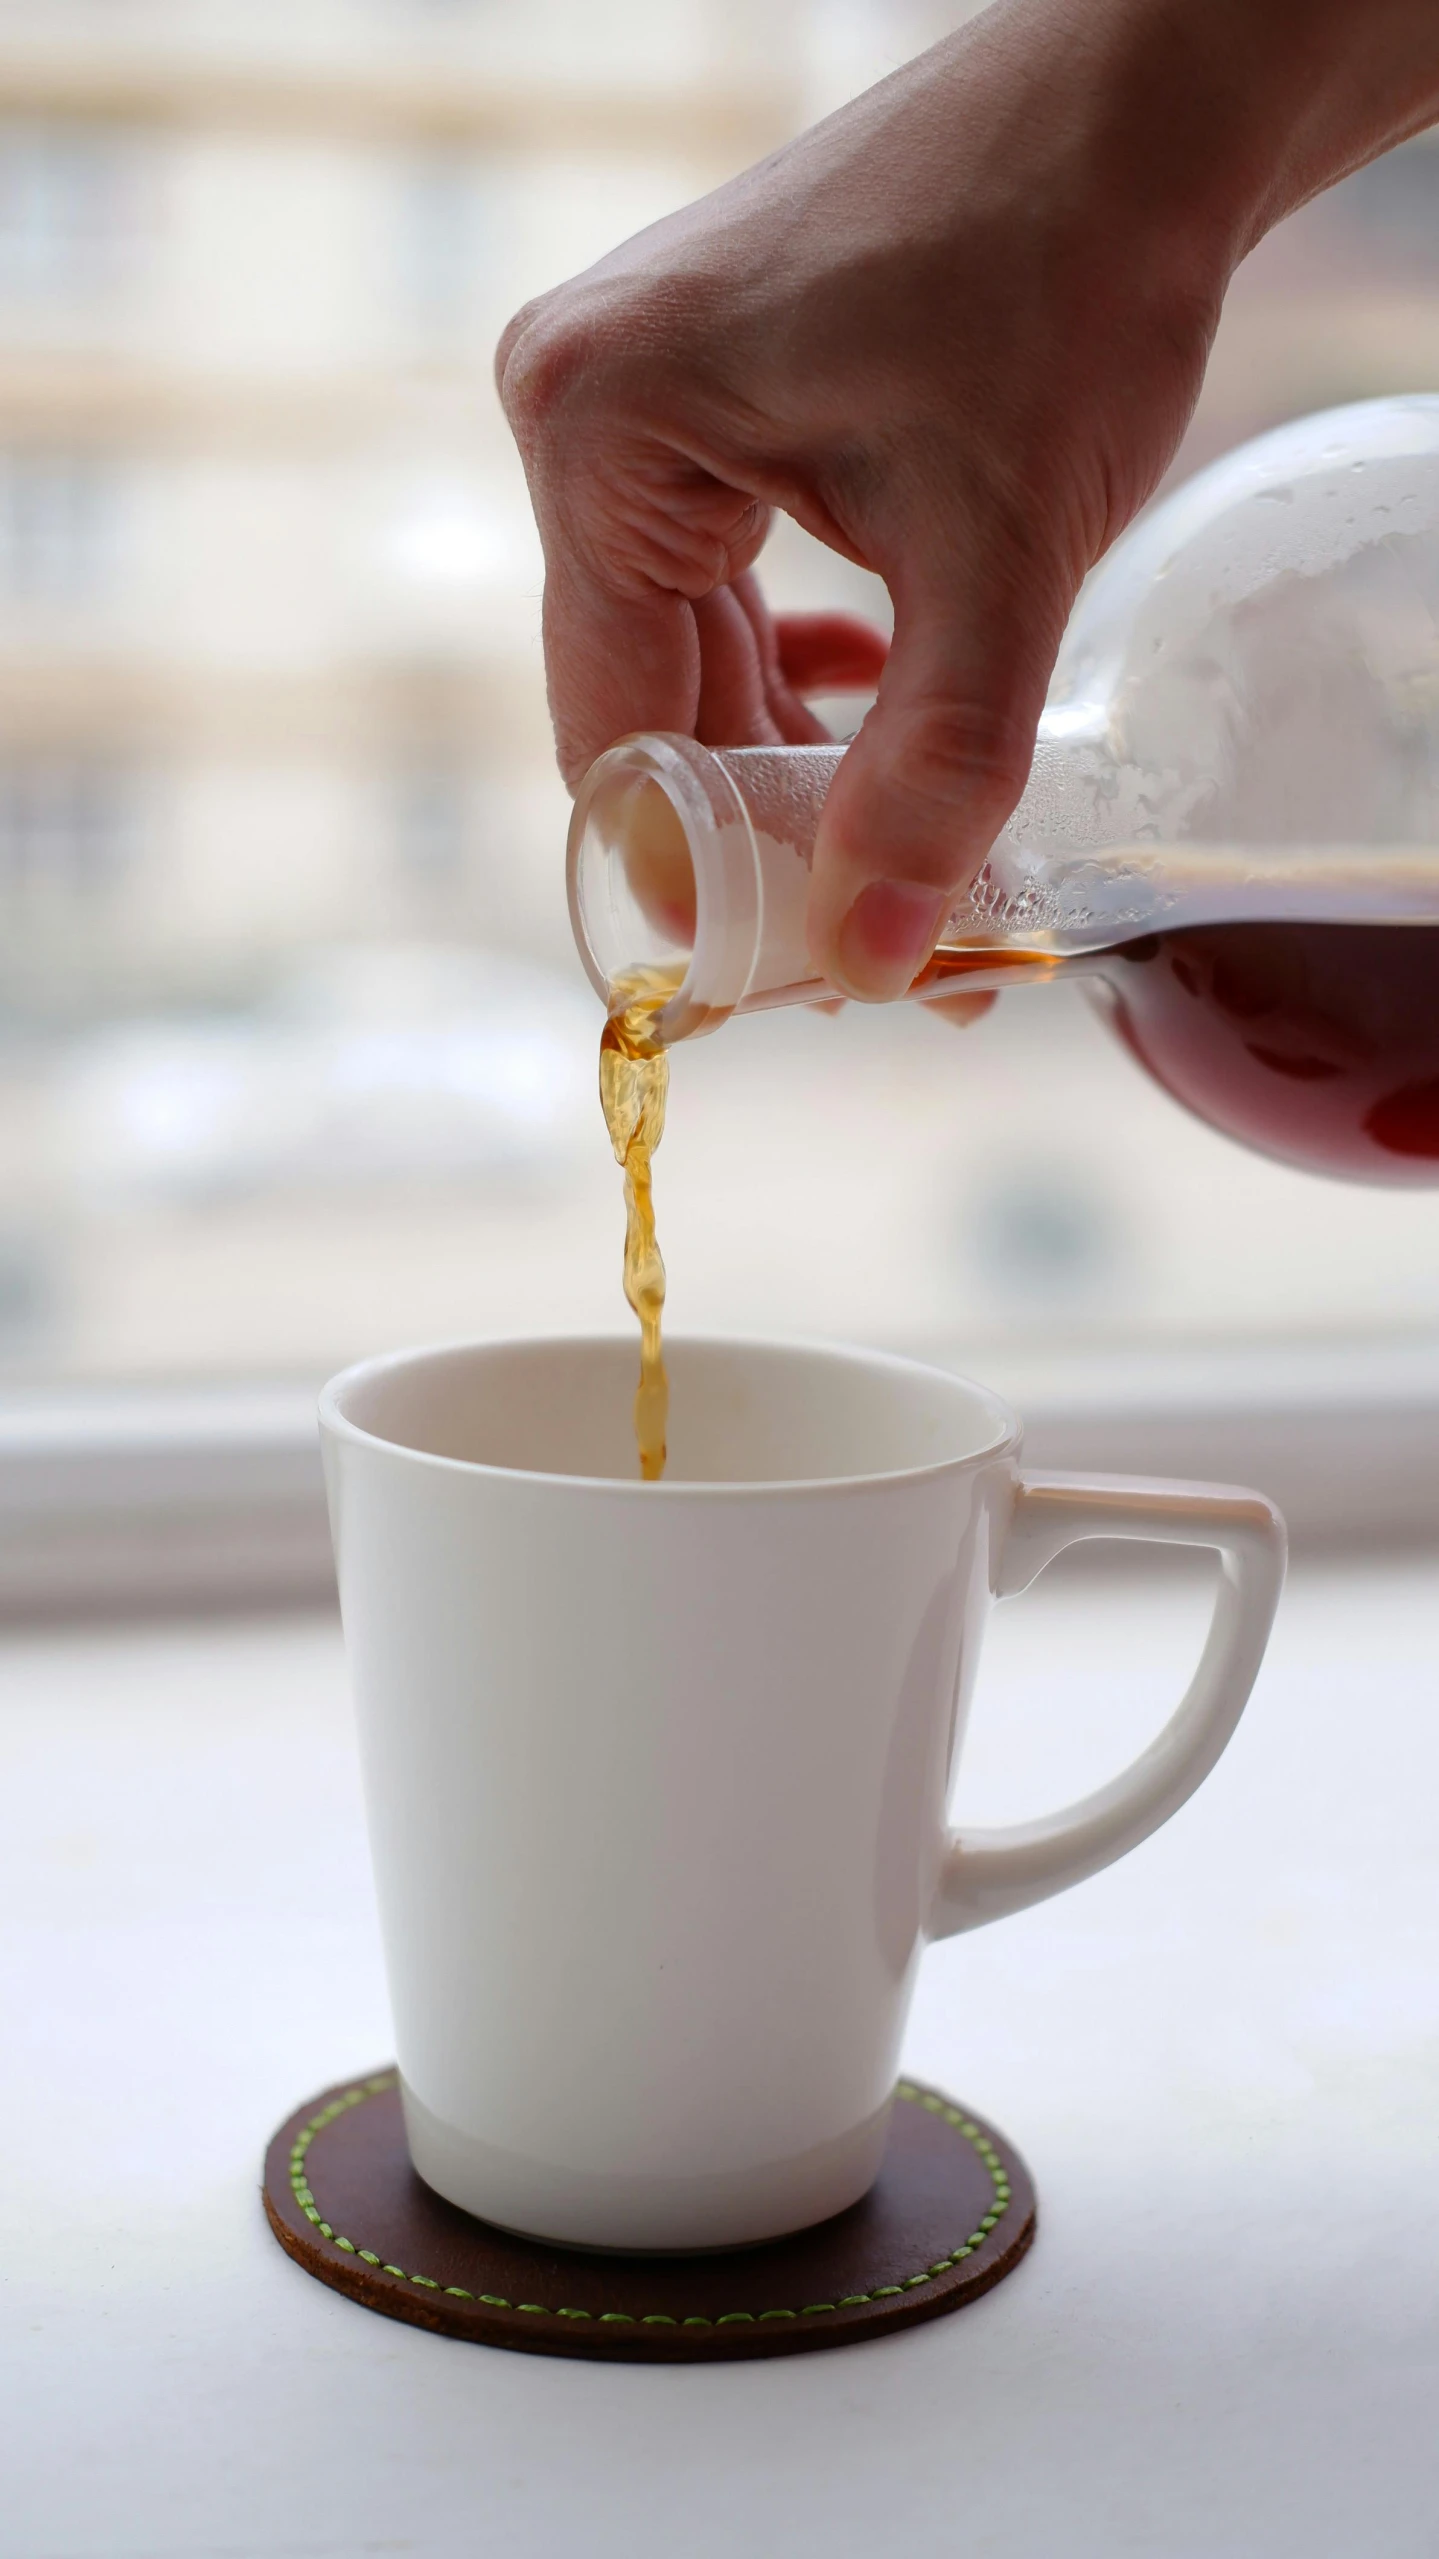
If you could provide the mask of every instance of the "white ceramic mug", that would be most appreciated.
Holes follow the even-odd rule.
[[[541,1339],[415,1351],[352,1368],[324,1391],[321,1427],[408,2135],[420,2176],[469,2213],[558,2242],[624,2250],[701,2249],[760,2241],[826,2218],[864,2194],[880,2161],[910,1994],[924,1943],[1017,1910],[1097,1872],[1165,1822],[1211,1769],[1234,1729],[1259,1666],[1283,1579],[1283,1525],[1260,1495],[1221,1487],[1021,1473],[1019,1421],[986,1389],[896,1358],[831,1348],[699,1340],[666,1345],[673,1386],[670,1472],[658,1487],[636,1482],[631,1421],[636,1355],[630,1339]],[[1223,1561],[1213,1625],[1191,1688],[1160,1736],[1121,1777],[1062,1813],[1008,1830],[949,1833],[946,1807],[989,1600],[1022,1590],[1064,1546],[1096,1536],[1214,1547]]]

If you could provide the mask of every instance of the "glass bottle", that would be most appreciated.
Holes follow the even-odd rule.
[[[1176,1097],[1231,1135],[1313,1169],[1384,1181],[1439,1181],[1439,483],[1439,395],[1365,402],[1287,425],[1229,455],[1146,512],[1089,579],[1064,639],[1025,794],[910,992],[912,999],[1082,975],[1133,1054]],[[568,848],[571,917],[584,965],[602,994],[636,967],[663,973],[674,990],[658,1021],[668,1043],[715,1029],[733,1013],[829,997],[804,938],[810,856],[841,747],[707,749],[679,736],[624,739],[596,761],[578,791]]]

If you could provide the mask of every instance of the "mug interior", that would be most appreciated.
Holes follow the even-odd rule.
[[[990,1454],[1018,1436],[1016,1420],[1001,1400],[978,1385],[907,1360],[829,1346],[679,1338],[664,1345],[672,1387],[668,1468],[662,1485],[644,1487],[645,1498],[660,1498],[684,1487],[844,1481],[911,1472]],[[636,1481],[633,1411],[639,1353],[632,1337],[548,1338],[443,1347],[394,1355],[348,1371],[327,1386],[320,1407],[327,1428],[354,1431],[430,1457],[516,1472],[626,1483]]]

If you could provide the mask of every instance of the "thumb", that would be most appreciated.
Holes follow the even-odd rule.
[[[823,975],[847,995],[881,1001],[904,994],[930,955],[946,918],[980,867],[1027,781],[1040,711],[1074,588],[1055,566],[1044,581],[1031,554],[1022,592],[1013,566],[1003,580],[976,575],[976,561],[934,560],[890,580],[896,608],[895,635],[875,706],[844,758],[825,806],[815,849],[809,912],[810,949]]]

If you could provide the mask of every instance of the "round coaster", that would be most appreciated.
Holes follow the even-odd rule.
[[[307,2271],[371,2309],[444,2334],[531,2352],[650,2361],[729,2359],[834,2347],[953,2311],[998,2283],[1018,2262],[1034,2239],[1035,2193],[1023,2161],[998,2132],[939,2092],[901,2081],[879,2179],[864,2199],[838,2216],[792,2237],[743,2250],[696,2256],[609,2256],[520,2238],[470,2217],[425,2187],[409,2163],[396,2073],[391,2069],[327,2091],[301,2108],[275,2135],[266,2157],[263,2202],[279,2244]]]

